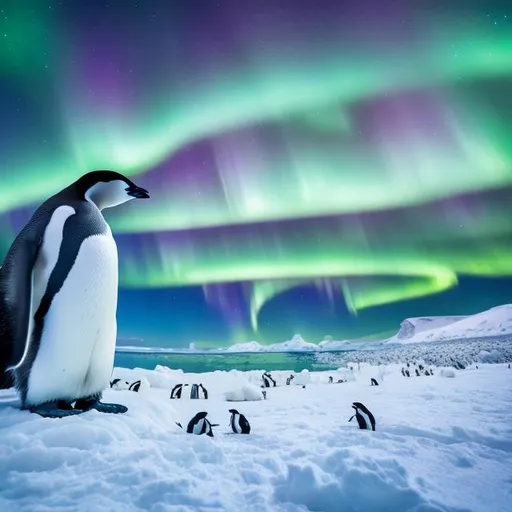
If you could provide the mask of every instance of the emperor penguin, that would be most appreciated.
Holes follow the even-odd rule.
[[[118,288],[118,258],[117,247],[110,228],[103,216],[102,211],[134,199],[150,198],[148,191],[138,186],[123,175],[113,171],[101,170],[88,173],[44,202],[36,211],[14,240],[0,269],[0,388],[15,386],[21,398],[21,407],[44,417],[62,417],[81,413],[91,409],[107,413],[122,413],[128,411],[124,405],[101,403],[102,390],[109,387],[109,380],[113,367],[117,329],[116,317]]]
[[[251,429],[250,425],[246,417],[235,409],[230,409],[229,411],[231,415],[230,422],[230,426],[233,432],[233,433],[244,434],[249,434]]]
[[[365,429],[375,431],[375,427],[376,423],[373,414],[368,410],[366,406],[359,402],[354,402],[351,407],[355,410],[355,414],[349,419],[349,423],[355,417],[358,423],[359,429]]]

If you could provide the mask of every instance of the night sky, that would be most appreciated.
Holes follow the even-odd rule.
[[[119,344],[220,347],[240,341],[280,342],[300,333],[307,341],[353,338],[395,331],[406,316],[474,313],[512,300],[512,4],[504,1],[391,0],[347,2],[336,0],[66,1],[0,0],[0,258],[4,256],[15,235],[42,201],[91,169],[110,169],[122,172],[151,192],[151,200],[134,202],[106,212],[118,244],[120,261]]]

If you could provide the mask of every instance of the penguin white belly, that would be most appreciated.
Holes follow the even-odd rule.
[[[241,433],[242,431],[240,425],[240,421],[239,423],[240,417],[236,415],[235,415],[232,420],[232,428],[235,433]]]
[[[58,399],[71,400],[88,397],[103,390],[108,387],[113,365],[117,332],[116,317],[118,286],[118,266],[117,247],[109,229],[109,234],[91,236],[83,241],[74,264],[60,290],[54,297],[46,317],[38,351],[30,371],[26,401],[27,405],[34,405]]]

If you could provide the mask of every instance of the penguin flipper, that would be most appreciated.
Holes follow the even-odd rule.
[[[0,272],[0,285],[2,322],[0,335],[1,353],[0,368],[2,372],[19,364],[23,358],[28,340],[33,288],[33,270],[39,251],[41,243],[41,238],[36,236],[20,236],[13,245],[10,253]],[[9,261],[14,261],[16,266],[15,271]]]
[[[89,399],[81,399],[76,401],[74,410],[80,410],[81,412],[85,412],[93,409],[103,413],[118,414],[126,413],[129,409],[125,406],[120,404],[106,403],[101,402],[96,399],[87,400]]]

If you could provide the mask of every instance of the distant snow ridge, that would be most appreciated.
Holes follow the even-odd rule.
[[[307,342],[302,338],[300,334],[295,334],[292,339],[284,342],[271,345],[265,348],[271,351],[300,351],[315,350],[319,350],[319,346],[316,344]]]
[[[225,351],[230,352],[260,352],[265,351],[266,347],[265,347],[256,341],[252,341],[245,343],[238,343],[230,346],[224,349]]]
[[[238,343],[223,349],[218,349],[227,352],[284,352],[307,351],[312,351],[321,350],[318,344],[306,342],[299,334],[295,334],[292,339],[284,342],[268,345],[262,345],[255,341],[253,341],[246,343]]]
[[[412,343],[418,343],[428,341],[454,340],[464,338],[475,338],[488,337],[512,334],[512,304],[505,304],[471,316],[429,317],[411,318],[404,320],[398,333],[394,336],[386,340],[385,344]]]
[[[397,339],[409,339],[421,332],[424,331],[445,326],[468,317],[464,316],[440,316],[438,317],[425,317],[407,318],[402,323],[399,331],[396,336]]]

